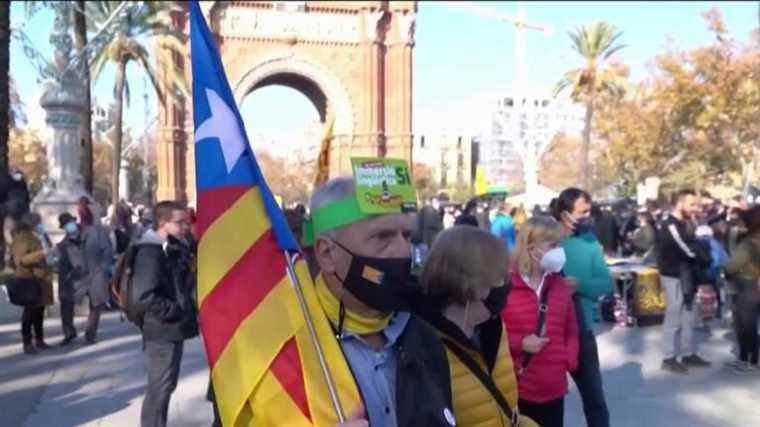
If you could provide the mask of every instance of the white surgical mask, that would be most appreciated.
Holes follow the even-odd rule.
[[[556,247],[546,252],[542,257],[540,261],[540,266],[541,270],[545,273],[559,273],[564,267],[566,260],[564,249],[560,247]]]

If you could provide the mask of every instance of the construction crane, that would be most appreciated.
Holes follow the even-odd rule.
[[[542,32],[546,37],[551,36],[553,31],[550,26],[536,23],[531,23],[526,20],[525,12],[521,2],[517,2],[518,11],[516,16],[512,16],[493,9],[479,6],[471,2],[455,2],[443,1],[436,4],[452,9],[456,9],[466,11],[488,19],[506,22],[514,26],[515,32],[515,89],[518,90],[524,88],[525,76],[525,66],[526,50],[524,36],[525,30],[532,30]]]

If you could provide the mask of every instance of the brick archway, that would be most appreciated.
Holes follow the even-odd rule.
[[[325,121],[328,110],[335,116],[335,123],[334,134],[336,138],[346,135],[353,135],[355,128],[355,117],[351,100],[346,90],[341,83],[330,71],[309,58],[297,57],[293,55],[285,55],[266,59],[253,66],[237,83],[233,83],[233,93],[238,105],[242,105],[243,99],[256,89],[270,85],[283,85],[297,90],[306,96],[314,105],[319,113],[321,121]]]
[[[332,176],[351,171],[349,157],[363,155],[386,155],[411,160],[412,51],[416,9],[415,1],[324,1],[288,2],[242,1],[238,2],[206,2],[202,7],[219,45],[228,78],[239,106],[246,96],[258,88],[274,84],[281,84],[300,91],[314,104],[323,120],[329,112],[335,116],[330,166]],[[159,104],[159,127],[157,135],[158,200],[175,199],[194,201],[194,160],[192,142],[192,109],[189,101]],[[177,64],[189,76],[189,51],[179,52],[161,44],[159,39],[157,47],[160,84],[167,89],[172,83],[166,64]],[[171,16],[172,25],[178,30],[189,33],[186,9]]]

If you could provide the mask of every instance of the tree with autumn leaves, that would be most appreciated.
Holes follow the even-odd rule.
[[[760,41],[757,31],[749,43],[741,43],[730,37],[719,11],[714,9],[702,14],[715,40],[709,45],[685,51],[670,47],[662,54],[654,57],[654,74],[623,96],[610,91],[595,97],[592,134],[595,141],[591,147],[593,190],[616,184],[624,195],[634,195],[636,184],[651,176],[661,177],[665,190],[687,185],[698,188],[721,184],[746,189],[759,178],[760,156]],[[618,65],[620,73],[626,74],[623,65]]]

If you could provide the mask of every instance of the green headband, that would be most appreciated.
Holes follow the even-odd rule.
[[[356,195],[351,195],[340,200],[327,204],[316,209],[311,214],[311,218],[304,221],[302,229],[303,233],[302,242],[304,246],[310,246],[314,244],[316,236],[324,232],[342,227],[370,217],[371,216],[360,210]]]

